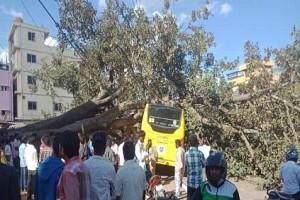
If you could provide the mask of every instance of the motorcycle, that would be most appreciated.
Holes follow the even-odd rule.
[[[279,191],[277,190],[270,190],[268,191],[267,192],[267,197],[264,199],[269,200],[295,200],[297,199],[293,198],[293,196]]]
[[[161,177],[158,175],[153,175],[149,180],[147,184],[146,194],[151,198],[149,199],[155,199],[159,197],[165,197],[165,190],[163,188],[161,181]]]
[[[161,177],[158,175],[154,175],[147,181],[146,192],[147,197],[148,195],[148,200],[177,200],[177,199],[174,194],[167,194],[164,189],[162,184]]]

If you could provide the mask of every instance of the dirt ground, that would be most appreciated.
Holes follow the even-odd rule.
[[[238,189],[240,195],[240,199],[243,200],[264,200],[266,195],[266,191],[258,191],[254,182],[255,179],[247,181],[248,180],[242,180],[237,182],[233,180],[229,180],[234,183]],[[174,171],[170,168],[166,168],[162,166],[158,166],[157,171],[162,177],[163,181],[164,188],[167,193],[171,192],[175,192],[175,188],[174,175],[173,177]],[[181,194],[182,194],[180,199],[184,200],[188,198],[186,198],[186,194],[183,190]],[[186,177],[185,177],[183,182],[187,183],[186,182]]]
[[[256,185],[251,181],[243,180],[237,182],[233,180],[229,180],[234,183],[238,189],[240,195],[240,199],[243,200],[264,200],[264,199],[266,195],[266,191],[259,191],[256,189]],[[174,172],[173,169],[162,167],[164,168],[158,167],[157,170],[158,174],[162,176],[164,190],[168,193],[175,192],[175,188],[174,175],[173,177]],[[186,194],[187,193],[182,190],[181,197],[180,199],[184,200],[188,199],[186,198]],[[22,195],[22,200],[26,199],[26,195]],[[186,178],[185,176],[184,181],[186,184]]]
[[[266,191],[258,191],[255,189],[255,185],[246,181],[242,181],[236,182],[232,181],[237,187],[239,191],[240,197],[241,200],[264,200],[265,194],[266,196]],[[164,188],[166,191],[167,192],[174,192],[175,190],[175,186],[174,177],[170,176],[172,177],[163,177],[164,183]],[[181,194],[181,198],[180,199],[184,200],[188,199],[186,197],[186,193],[183,191]],[[22,196],[22,200],[26,200],[26,196]]]
[[[243,200],[264,200],[264,199],[266,195],[266,191],[260,191],[256,190],[256,186],[248,181],[244,181],[246,180],[236,182],[232,180],[229,180],[234,183],[238,189],[240,195],[240,199]],[[175,185],[174,178],[172,177],[163,177],[164,183],[164,188],[168,193],[170,192],[174,192],[175,190]],[[184,200],[187,199],[186,196],[186,192],[182,191],[180,199]],[[184,181],[185,183],[186,181],[186,177]]]

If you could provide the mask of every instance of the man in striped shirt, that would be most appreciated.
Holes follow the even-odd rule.
[[[50,137],[46,135],[44,136],[42,136],[41,139],[40,153],[39,156],[39,162],[41,162],[52,155],[52,150],[53,152],[50,141]]]
[[[203,172],[205,158],[202,152],[198,150],[198,139],[196,135],[192,133],[189,137],[189,140],[190,148],[187,152],[185,156],[185,163],[187,175],[187,193],[188,199],[192,197],[194,195],[193,194],[203,181],[202,170]]]

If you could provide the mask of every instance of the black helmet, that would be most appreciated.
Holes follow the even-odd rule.
[[[298,158],[298,153],[296,148],[293,147],[289,149],[287,153],[286,158],[288,161],[292,161],[297,162]]]
[[[224,153],[220,152],[212,152],[208,157],[206,161],[206,175],[208,182],[212,185],[216,187],[218,187],[223,184],[226,178],[227,172],[227,164],[225,158]],[[219,177],[212,177],[210,171],[213,168],[219,168],[221,171]]]

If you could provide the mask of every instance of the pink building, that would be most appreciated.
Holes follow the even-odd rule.
[[[0,62],[0,122],[14,121],[13,120],[13,80],[12,73],[13,72],[9,71],[9,66]]]

